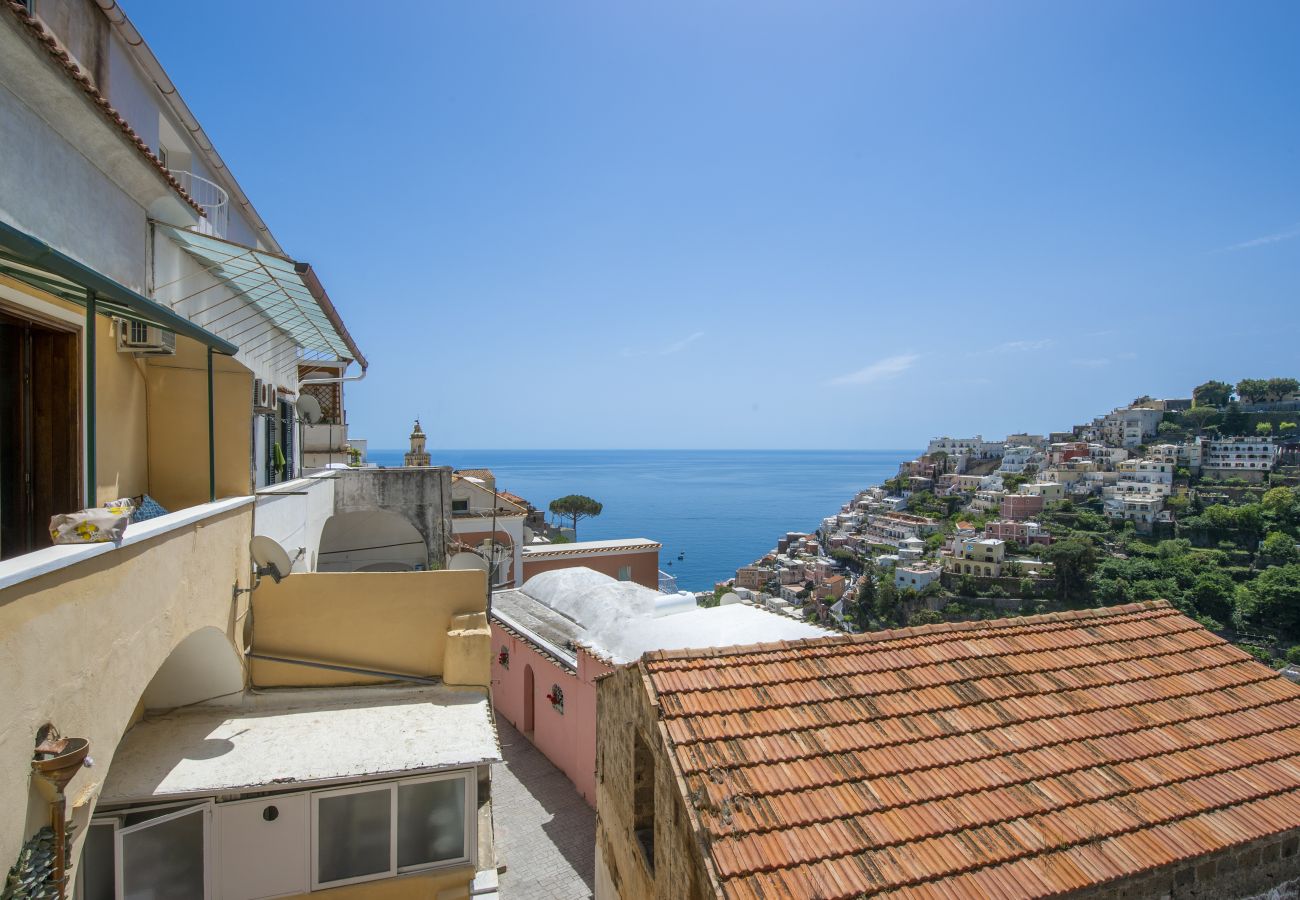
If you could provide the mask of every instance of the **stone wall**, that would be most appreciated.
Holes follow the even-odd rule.
[[[427,548],[430,568],[441,568],[447,564],[449,542],[452,531],[451,500],[451,469],[447,467],[416,467],[385,469],[340,469],[335,489],[335,514],[383,510],[401,515],[413,525],[423,538]]]
[[[704,854],[684,802],[685,788],[679,781],[668,752],[665,737],[640,666],[634,665],[615,670],[597,683],[597,900],[700,900],[716,896],[716,890],[703,864]],[[634,831],[635,797],[638,774],[634,759],[638,736],[653,756],[654,838],[654,866],[650,864]],[[640,780],[646,789],[644,769]]]
[[[1068,896],[1082,900],[1126,900],[1139,898],[1160,897],[1176,900],[1207,900],[1215,898],[1243,898],[1268,894],[1272,889],[1300,877],[1300,830],[1291,830],[1235,848],[1111,884],[1078,892]]]

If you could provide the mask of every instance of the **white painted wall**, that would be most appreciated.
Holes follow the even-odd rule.
[[[373,571],[402,571],[425,567],[429,553],[420,534],[404,517],[392,512],[378,510],[343,514],[331,517],[321,535],[317,570],[324,572]]]
[[[145,209],[66,141],[6,87],[0,71],[0,190],[0,219],[39,238],[130,288],[143,290],[145,282]]]
[[[324,475],[297,479],[272,486],[257,494],[254,524],[254,534],[268,536],[275,540],[293,557],[299,548],[305,548],[305,552],[294,564],[294,572],[316,571],[323,528],[334,511],[334,480],[332,476]]]

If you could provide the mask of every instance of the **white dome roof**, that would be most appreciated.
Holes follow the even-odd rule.
[[[666,595],[633,582],[622,582],[582,566],[541,572],[524,583],[520,591],[583,627],[583,642],[619,664],[635,660],[648,650],[732,645],[823,636],[832,632],[736,602],[717,609],[698,608],[692,595]]]

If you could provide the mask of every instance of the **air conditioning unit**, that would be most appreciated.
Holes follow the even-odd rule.
[[[174,355],[176,351],[176,338],[174,333],[136,321],[117,318],[116,323],[118,353],[132,353],[138,356],[151,356]]]
[[[274,384],[260,379],[254,379],[254,393],[253,397],[255,410],[259,412],[276,412],[276,389]]]

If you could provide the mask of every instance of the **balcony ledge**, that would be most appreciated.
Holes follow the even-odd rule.
[[[163,536],[232,510],[251,505],[255,499],[250,496],[241,496],[186,508],[142,523],[129,525],[121,542],[116,544],[110,542],[72,545],[56,545],[0,562],[0,591],[35,578],[129,546]]]

